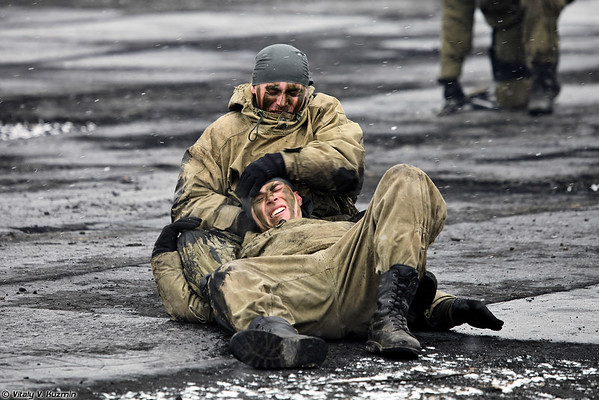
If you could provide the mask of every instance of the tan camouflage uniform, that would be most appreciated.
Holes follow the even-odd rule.
[[[290,220],[261,234],[247,235],[239,258],[224,265],[215,272],[209,286],[213,310],[219,323],[233,331],[242,331],[256,316],[279,316],[290,322],[300,333],[327,338],[340,338],[348,336],[365,336],[376,305],[379,276],[396,263],[412,266],[417,269],[421,278],[425,274],[427,250],[441,231],[446,217],[446,205],[440,193],[428,176],[417,168],[407,165],[397,165],[389,170],[382,178],[363,218],[356,223],[340,221],[333,222],[304,218]],[[441,292],[437,292],[434,306],[456,297]],[[430,309],[426,315],[433,315]]]
[[[282,152],[289,179],[300,193],[314,203],[314,215],[321,218],[345,219],[357,213],[354,203],[362,184],[364,165],[364,150],[361,127],[347,118],[338,100],[328,95],[317,93],[310,86],[308,102],[298,114],[275,114],[262,111],[254,106],[249,83],[236,87],[229,103],[230,111],[207,128],[194,145],[187,149],[183,158],[172,211],[172,221],[188,216],[201,217],[203,234],[187,234],[179,243],[179,252],[164,253],[152,259],[152,268],[165,309],[173,320],[206,322],[211,319],[209,306],[200,299],[197,283],[204,274],[211,272],[223,263],[236,258],[242,240],[229,232],[241,211],[240,202],[234,192],[242,171],[253,161],[268,153]],[[338,193],[339,181],[349,174],[355,178],[356,186],[346,193]]]
[[[478,4],[485,17],[486,21],[493,30],[492,48],[494,69],[494,77],[496,81],[496,96],[499,107],[506,109],[524,107],[528,100],[528,91],[530,86],[529,73],[533,63],[546,64],[557,64],[559,56],[559,38],[557,22],[560,14],[567,2],[566,0],[507,0],[503,1],[485,0],[443,0],[443,14],[441,44],[441,64],[440,79],[460,78],[464,61],[472,49],[474,13]]]

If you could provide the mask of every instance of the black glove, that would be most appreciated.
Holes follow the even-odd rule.
[[[247,215],[244,209],[238,216],[233,223],[227,230],[232,233],[243,238],[247,232],[252,230],[256,230],[257,228],[256,224],[252,217]]]
[[[249,164],[243,172],[241,176],[235,192],[240,199],[256,196],[263,185],[272,178],[278,177],[287,179],[287,175],[283,158],[280,153],[269,153]]]
[[[177,240],[181,232],[193,229],[199,226],[202,220],[195,217],[186,217],[164,227],[157,240],[155,243],[152,254],[152,258],[160,254],[177,250]]]
[[[474,327],[484,329],[501,330],[504,322],[495,317],[487,307],[481,302],[477,300],[458,298],[453,303],[450,310],[452,320],[458,325],[466,323]]]

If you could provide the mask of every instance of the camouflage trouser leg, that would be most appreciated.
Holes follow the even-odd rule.
[[[559,59],[559,44],[558,21],[560,14],[566,4],[566,0],[521,0],[525,13],[523,24],[523,34],[527,65],[530,67],[533,63],[548,64],[557,64]]]
[[[557,64],[559,56],[559,38],[557,26],[558,18],[566,2],[565,0],[507,0],[503,1],[487,0],[481,0],[480,5],[487,22],[493,29],[493,44],[490,50],[494,78],[496,82],[496,94],[498,106],[504,109],[512,109],[523,108],[527,106],[530,86],[530,76],[533,63],[544,63]]]
[[[523,23],[525,15],[524,9],[520,4],[520,0],[504,0],[500,1],[492,0],[480,0],[480,8],[488,24],[493,30],[493,47],[496,59],[504,64],[508,64],[512,66],[520,66],[525,65],[525,54],[523,36]],[[507,71],[498,71],[500,72],[507,73]]]
[[[183,273],[191,288],[200,296],[200,281],[203,276],[212,272],[222,265],[235,259],[241,247],[239,237],[222,231],[208,231],[200,229],[183,232],[178,241],[178,251],[180,255],[183,268]]]
[[[365,215],[330,248],[308,255],[266,256],[234,260],[218,269],[210,282],[210,295],[215,317],[223,325],[234,331],[244,330],[256,316],[278,316],[292,323],[300,333],[329,338],[338,338],[354,335],[364,336],[375,308],[380,274],[386,272],[394,264],[404,264],[414,267],[422,278],[426,269],[426,252],[443,227],[446,216],[446,205],[440,193],[428,176],[418,169],[407,165],[397,165],[389,170],[380,181]]]
[[[524,9],[521,5],[519,0],[506,0],[502,1],[488,0],[480,0],[480,7],[488,24],[493,28],[492,46],[489,51],[494,79],[496,83],[496,88],[495,92],[498,106],[502,109],[518,109],[526,107],[528,102],[528,93],[530,86],[530,71],[526,63],[525,43],[523,34],[525,15]]]
[[[212,313],[209,303],[206,301],[191,288],[184,276],[181,258],[178,251],[172,251],[159,254],[151,259],[152,270],[159,294],[165,309],[172,320],[206,323],[212,321]]]
[[[471,51],[473,33],[474,13],[476,6],[476,1],[472,0],[443,0],[443,11],[441,41],[441,51],[440,55],[441,63],[440,79],[452,79],[460,77],[464,60]]]

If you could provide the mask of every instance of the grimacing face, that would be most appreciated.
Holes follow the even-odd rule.
[[[287,82],[271,82],[252,86],[251,90],[256,99],[257,106],[261,109],[265,111],[279,114],[284,112],[293,114],[299,112],[305,102],[308,91],[306,87],[300,84]]]
[[[302,199],[298,192],[291,189],[288,185],[281,181],[274,180],[263,185],[259,192],[251,201],[251,207],[252,217],[262,232],[276,226],[283,220],[289,220],[302,217],[302,213],[301,209]]]

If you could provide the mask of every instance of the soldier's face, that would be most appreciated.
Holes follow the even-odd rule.
[[[277,225],[283,220],[290,220],[296,218],[300,218],[302,214],[301,210],[302,200],[301,196],[296,191],[292,191],[288,185],[280,181],[274,180],[263,185],[256,197],[252,199],[251,209],[254,220],[258,226],[263,232]]]
[[[252,86],[252,92],[255,97],[257,105],[262,110],[274,113],[298,113],[304,104],[307,94],[307,88],[301,84],[285,82],[272,82]]]

